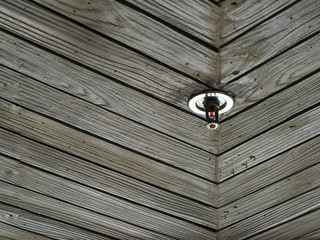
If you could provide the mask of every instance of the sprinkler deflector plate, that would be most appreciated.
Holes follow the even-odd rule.
[[[218,112],[219,114],[224,113],[230,110],[232,107],[234,103],[233,97],[229,94],[221,91],[215,90],[210,90],[206,91],[200,92],[191,96],[188,102],[188,105],[191,110],[195,113],[199,115],[205,116],[206,112],[204,106],[204,101],[206,97],[215,97],[218,99],[219,103],[219,108]]]

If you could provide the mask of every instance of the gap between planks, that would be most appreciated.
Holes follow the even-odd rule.
[[[108,4],[101,0],[92,1],[89,5],[87,0],[69,0],[62,2],[56,1],[54,2],[46,0],[33,0],[38,7],[37,11],[42,11],[42,8],[53,11],[54,14],[58,13],[68,20],[72,19],[76,23],[88,27],[88,30],[92,29],[102,34],[106,38],[116,40],[119,45],[125,44],[126,48],[137,50],[139,54],[147,56],[171,69],[172,68],[177,69],[182,74],[187,74],[191,77],[206,84],[218,81],[216,74],[216,61],[218,56],[216,52],[181,34],[164,25],[144,14],[140,13],[134,9],[129,7],[114,0],[109,0]]]
[[[72,225],[73,224],[67,224],[61,221],[59,221],[34,213],[30,212],[14,206],[2,203],[0,202],[0,222],[2,222],[21,229],[24,231],[36,232],[40,233],[45,236],[55,239],[66,239],[89,240],[115,240],[115,238],[107,237],[101,235]],[[21,238],[18,239],[21,240]]]
[[[220,130],[221,138],[221,143],[219,147],[220,154],[229,151],[233,148],[255,138],[273,128],[288,119],[320,102],[320,95],[318,94],[320,90],[320,73],[318,69],[317,72],[311,75],[308,75],[304,78],[297,80],[294,84],[278,93],[275,95],[269,97],[263,101],[249,109],[237,115],[231,119],[223,123]]]
[[[52,238],[50,238],[40,235],[36,233],[33,233],[5,223],[1,222],[1,218],[0,220],[0,239],[3,240],[22,240],[20,239],[29,240],[36,240],[34,239],[43,240],[52,240]],[[1,213],[1,208],[0,211]]]
[[[67,93],[127,118],[189,144],[213,153],[217,153],[218,143],[217,139],[218,135],[216,132],[208,132],[205,128],[206,120],[195,117],[178,109],[161,102],[114,81],[110,79],[78,66],[60,57],[54,55],[24,41],[10,35],[1,31],[0,38],[0,63],[14,70],[31,77],[36,80]]]
[[[219,179],[219,183],[226,180],[241,172],[246,171],[258,164],[267,160],[286,150],[318,135],[318,131],[320,124],[320,108],[318,103],[288,121],[265,133],[225,153],[218,157]]]
[[[224,27],[221,30],[220,37],[221,35],[221,43],[220,47],[222,48],[226,45],[236,40],[240,37],[259,25],[265,22],[270,20],[285,10],[289,8],[294,4],[298,2],[297,0],[272,0],[268,1],[246,0],[226,0],[221,4],[221,8],[224,14],[222,18],[222,23]]]
[[[211,235],[214,232],[197,225],[182,220],[130,202],[121,199],[74,182],[28,166],[18,161],[0,155],[2,166],[4,170],[1,174],[1,179],[6,182],[38,193],[42,195],[62,201],[66,203],[86,209],[96,214],[125,222],[132,225],[170,237],[185,239],[189,236],[195,236],[202,238],[207,235]]]
[[[221,58],[221,84],[224,85],[234,79],[237,75],[241,75],[247,72],[254,67],[283,52],[287,49],[311,35],[319,31],[320,27],[319,22],[320,16],[319,11],[320,7],[317,0],[313,0],[309,1],[299,1],[285,11],[266,22],[254,28],[243,36],[220,50]]]
[[[41,215],[47,216],[50,218],[64,222],[72,222],[72,224],[99,234],[112,237],[119,239],[129,240],[145,238],[148,239],[163,239],[168,240],[172,238],[123,222],[116,219],[104,216],[74,205],[52,198],[40,194],[5,182],[1,180],[0,183],[1,189],[0,194],[1,198],[1,202],[12,205],[17,205],[21,208],[31,212],[35,212]]]
[[[133,7],[144,14],[149,16],[166,25],[170,24],[176,31],[181,32],[181,29],[184,33],[188,32],[188,38],[204,41],[200,43],[210,48],[214,47],[216,51],[218,50],[216,46],[219,46],[219,29],[220,27],[218,23],[220,20],[222,12],[220,7],[216,4],[209,0],[188,0],[181,2],[157,0],[121,0],[121,2],[130,3],[129,6]]]
[[[163,213],[193,222],[205,226],[216,228],[217,224],[217,210],[189,199],[165,190],[137,180],[95,164],[45,145],[36,142],[0,128],[0,152],[5,155],[18,160],[29,165],[68,179],[92,188],[121,198],[125,200],[157,210]]]
[[[308,140],[300,145],[293,148],[257,165],[253,168],[239,174],[234,177],[229,179],[226,181],[219,184],[219,208],[257,191],[273,184],[278,181],[296,173],[315,164],[319,163],[320,155],[320,136],[318,135],[312,139]]]
[[[318,176],[320,172],[320,162],[311,166],[301,171],[283,179],[257,191],[251,194],[241,198],[223,207],[219,208],[219,229],[227,227],[233,224],[241,221],[278,204],[285,202],[306,192],[319,187],[320,185],[320,181],[318,181]]]
[[[144,92],[163,101],[180,107],[188,111],[186,102],[190,95],[196,91],[202,90],[207,88],[206,84],[201,84],[191,79],[173,71],[141,55],[127,49],[79,26],[45,10],[41,17],[32,13],[40,9],[36,7],[31,3],[24,1],[20,1],[18,5],[14,5],[12,1],[9,3],[1,0],[1,9],[2,17],[0,23],[0,27],[21,37],[29,41],[39,45],[51,51],[66,57],[72,61],[83,65],[117,80],[136,89],[143,89]]]
[[[294,219],[313,211],[319,208],[320,196],[320,187],[314,189],[287,201],[272,207],[268,209],[236,223],[223,229],[218,232],[218,239],[237,239],[239,240],[246,239],[254,235],[258,235],[261,233],[278,226],[284,223],[289,222]]]
[[[210,182],[170,167],[159,163],[143,156],[109,143],[103,140],[89,135],[52,120],[3,100],[0,100],[0,105],[2,113],[0,116],[0,126],[6,129],[18,132],[20,134],[49,145],[66,152],[87,160],[141,180],[184,196],[209,205],[215,204],[217,200],[216,191],[216,186]]]
[[[320,68],[317,63],[320,59],[318,52],[320,49],[320,35],[316,34],[304,39],[305,41],[295,47],[273,59],[269,62],[264,64],[258,68],[233,82],[229,83],[224,86],[224,90],[233,92],[236,95],[235,100],[235,104],[231,112],[223,115],[227,122],[230,116],[232,117],[247,110],[274,95],[292,85],[308,77]]]
[[[154,160],[197,176],[210,181],[215,180],[214,161],[214,156],[210,153],[195,148],[138,124],[93,105],[43,84],[21,74],[6,68],[0,66],[0,80],[4,87],[1,93],[1,97],[44,115],[47,117],[60,121],[75,128],[127,149],[150,158]]]
[[[299,237],[302,237],[312,231],[319,229],[320,225],[320,220],[319,222],[320,214],[320,209],[318,209],[314,211],[298,218],[291,221],[283,224],[251,238],[253,240],[258,240],[262,239],[269,240],[267,239],[272,240],[276,238],[281,239],[295,239]]]

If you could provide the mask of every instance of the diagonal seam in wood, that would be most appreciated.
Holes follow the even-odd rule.
[[[294,139],[295,139],[300,137],[294,132],[292,128],[300,128],[308,132],[308,134],[303,136],[298,142],[296,142],[294,148],[298,148],[302,147],[309,146],[309,141],[311,142],[317,135],[317,128],[307,129],[303,123],[308,123],[308,119],[312,119],[317,120],[319,116],[317,112],[319,110],[319,106],[315,102],[311,102],[307,109],[308,112],[300,111],[298,116],[296,111],[294,114],[295,119],[290,119],[288,123],[283,124],[287,129],[281,129]],[[234,154],[227,153],[221,156],[215,157],[219,153],[220,149],[219,148],[217,154],[213,154],[215,170],[212,170],[216,173],[213,181],[218,183],[212,183],[217,190],[217,201],[212,203],[213,206],[219,209],[224,207],[220,201],[223,188],[225,182],[219,182],[225,180],[232,179],[232,175],[230,178],[230,173],[226,174],[222,177],[219,177],[219,161],[225,160],[227,163],[228,161],[232,162],[239,157],[241,166],[241,168],[246,168],[251,164],[261,166],[253,162],[263,161],[266,162],[269,160],[264,156],[263,160],[257,158],[257,156],[253,155],[244,154],[245,156]],[[232,44],[239,39],[239,35],[235,37],[226,37],[227,41],[227,44],[222,44],[223,40],[223,33],[225,26],[226,21],[225,8],[228,4],[233,4],[237,5],[240,1],[236,0],[231,3],[231,1],[225,1],[220,4],[221,8],[220,9],[220,21],[218,22],[219,30],[221,34],[219,35],[220,41],[218,51],[219,52],[217,64],[217,75],[219,80],[223,79],[222,69],[225,64],[222,60],[224,58],[228,58],[228,55],[232,49],[225,55],[221,52],[221,48],[226,49]],[[295,1],[291,0],[293,1],[288,1],[288,5],[280,10],[276,10],[276,13],[260,21],[258,24],[259,25],[278,14],[289,7],[291,7],[300,1]],[[308,83],[314,83],[310,84],[315,90],[317,86],[315,81],[316,73],[312,72],[314,69],[311,70],[313,77],[308,78]],[[271,127],[266,134],[269,136],[273,136],[277,134],[273,130],[278,128],[283,126],[277,126],[272,123]],[[224,211],[218,211],[216,222],[220,223],[221,218],[226,215]],[[221,132],[219,132],[219,142],[218,146],[222,148],[222,145],[226,145],[223,141],[223,136]],[[286,148],[282,148],[281,152],[276,153],[282,156],[286,156],[286,151],[292,151]],[[286,49],[291,48],[287,46],[281,46],[283,47],[279,50],[281,55],[285,53]],[[309,170],[299,169],[299,171],[312,171],[309,169],[315,169],[314,166],[308,166]],[[305,48],[304,43],[306,38],[300,40],[299,44]],[[277,136],[277,140],[280,142],[284,140],[284,138],[281,134],[281,136]],[[310,33],[313,39],[316,37],[315,33],[310,30],[308,34]],[[210,83],[210,86],[215,86],[215,84],[219,87],[221,84],[217,83]],[[259,63],[264,63],[269,59],[266,57]],[[251,30],[258,25],[254,25],[247,29]],[[300,85],[296,83],[295,89],[299,89]],[[307,43],[317,44],[308,39]],[[247,75],[248,71],[246,70],[242,74]],[[255,149],[260,147],[255,143]],[[278,155],[273,155],[272,158],[276,158]],[[243,32],[245,34],[248,32],[244,29]],[[249,163],[244,160],[249,158]],[[225,167],[227,172],[230,168]],[[312,52],[312,50],[306,50],[306,51]],[[280,182],[278,186],[282,186]],[[252,68],[252,65],[247,68]],[[234,169],[232,174],[235,174]],[[291,81],[299,82],[295,80]],[[300,117],[300,113],[303,115]],[[308,12],[308,10],[303,10]],[[310,11],[312,14],[312,9]],[[313,115],[308,113],[313,113]],[[288,134],[288,129],[290,130]],[[304,74],[308,74],[307,72]],[[225,210],[226,212],[229,210]],[[236,6],[239,7],[240,5]]]

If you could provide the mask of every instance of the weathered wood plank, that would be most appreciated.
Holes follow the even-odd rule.
[[[18,205],[20,208],[46,216],[64,222],[69,222],[76,226],[107,236],[125,240],[140,239],[164,239],[168,240],[172,238],[147,230],[101,214],[93,212],[77,206],[52,198],[40,194],[29,190],[0,181],[0,196],[1,202],[12,205]]]
[[[320,5],[317,0],[311,0],[309,1],[300,1],[296,4],[280,14],[256,27],[235,41],[227,45],[221,49],[221,83],[225,84],[234,78],[239,74],[242,74],[279,53],[292,46],[301,40],[320,30],[319,20],[320,22]]]
[[[303,237],[306,234],[319,228],[320,226],[320,209],[318,209],[318,210],[284,224],[263,233],[252,238],[250,238],[254,240],[254,239],[258,240],[262,239],[266,240],[268,239],[272,240],[277,239],[295,239],[299,237]]]
[[[218,52],[211,50],[149,17],[129,7],[114,0],[97,0],[89,2],[86,0],[72,0],[62,1],[40,0],[35,1],[68,17],[123,43],[141,52],[166,64],[205,82],[211,82],[217,80],[218,76],[217,63]],[[193,7],[200,7],[200,4],[193,3]],[[215,21],[211,21],[210,26],[214,25]],[[37,11],[41,11],[40,7]]]
[[[320,74],[319,72],[295,85],[267,99],[259,104],[236,116],[225,123],[221,127],[221,143],[218,149],[222,152],[239,144],[259,134],[265,130],[310,107],[320,102]]]
[[[221,29],[221,40],[223,44],[224,44],[235,38],[251,28],[252,28],[259,24],[263,21],[283,10],[284,8],[297,1],[298,0],[273,0],[269,1],[249,0],[228,0],[221,3],[222,9],[224,15],[222,21],[223,26]]]
[[[320,107],[318,106],[311,110],[302,114],[271,130],[225,153],[218,157],[219,181],[225,180],[241,172],[245,171],[262,162],[273,157],[282,152],[318,135],[319,134],[320,120]]]
[[[217,132],[208,132],[205,128],[206,121],[194,117],[166,104],[156,100],[130,88],[105,77],[88,70],[28,43],[3,32],[0,32],[0,63],[56,88],[93,103],[101,107],[138,122],[203,149],[217,153],[218,136]]]
[[[160,211],[175,216],[209,227],[216,229],[217,225],[217,210],[211,207],[195,202],[191,200],[175,194],[147,184],[137,180],[91,163],[79,158],[69,155],[46,146],[27,139],[11,132],[0,129],[0,152],[6,155],[20,160],[20,161],[71,180],[114,195]]]
[[[66,57],[108,76],[115,78],[124,83],[148,93],[162,100],[179,106],[186,109],[188,108],[186,103],[191,93],[207,87],[171,70],[145,57],[104,38],[75,24],[45,10],[41,9],[30,2],[22,0],[18,2],[14,1],[0,1],[0,12],[1,16],[0,23],[0,27],[51,50]]]
[[[100,137],[107,140],[171,165],[210,180],[214,180],[215,176],[213,156],[211,153],[196,148],[132,121],[77,98],[64,93],[4,67],[0,66],[0,83],[3,87],[0,96],[5,99],[15,102],[22,106],[73,126],[77,128]]]
[[[158,0],[125,0],[151,14],[192,35],[206,42],[215,46],[219,46],[219,33],[220,27],[218,24],[222,13],[220,7],[213,3],[209,0],[190,0],[180,1]]]
[[[228,180],[219,184],[219,206],[225,205],[254,192],[273,183],[313,165],[320,162],[320,136],[319,136],[297,147],[292,149],[254,167],[253,169],[243,172]]]
[[[48,240],[52,239],[38,234],[29,232],[13,226],[3,223],[0,222],[0,239],[3,240],[22,240],[20,239],[27,240],[32,240],[36,239],[41,240]]]
[[[93,189],[66,179],[52,175],[25,165],[19,162],[0,155],[1,168],[0,177],[4,181],[53,198],[58,199],[109,217],[114,218],[139,227],[165,235],[180,239],[206,239],[214,235],[214,231],[199,226],[151,209],[145,207]]]
[[[316,240],[320,239],[320,229],[317,230],[312,232],[304,235],[300,237],[296,238],[296,240]]]
[[[284,88],[302,78],[315,71],[319,68],[320,55],[318,54],[320,50],[320,35],[316,35],[303,43],[279,56],[269,62],[264,64],[260,67],[244,76],[240,79],[230,83],[224,86],[224,90],[233,92],[236,96],[234,105],[230,113],[223,114],[223,118],[229,116],[253,104],[279,90]]]
[[[293,175],[262,189],[235,201],[223,207],[219,208],[218,214],[219,216],[219,229],[224,228],[269,208],[286,201],[297,196],[320,186],[319,176],[320,172],[320,163],[319,163]]]
[[[210,205],[216,203],[217,199],[217,190],[216,186],[210,182],[160,163],[143,156],[109,143],[101,139],[94,137],[52,120],[22,108],[3,100],[0,100],[0,127],[14,131],[43,143],[79,157],[116,171],[122,173],[151,184]]]
[[[4,204],[0,202],[0,222],[7,223],[11,225],[16,226],[26,231],[36,232],[54,239],[65,240],[71,239],[82,240],[114,240],[114,238],[105,237],[105,236],[91,232],[81,228],[66,224],[62,222],[47,218],[40,215],[29,212],[15,207]],[[24,239],[23,237],[19,239]]]
[[[284,223],[304,214],[312,211],[319,208],[320,204],[320,187],[299,196],[295,198],[289,200],[276,206],[259,213],[230,226],[219,231],[218,239],[238,239],[236,240],[246,239],[253,235],[254,235],[272,228],[280,224]]]

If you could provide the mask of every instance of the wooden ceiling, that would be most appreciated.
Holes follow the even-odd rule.
[[[190,240],[233,239],[319,239],[320,235],[320,45],[320,2],[316,0],[224,0],[31,0],[1,0],[0,6],[0,239],[93,239],[186,239]],[[233,109],[222,117],[222,128],[214,133],[205,129],[205,120],[189,111],[187,101],[191,94],[210,87],[222,89],[234,95],[236,103]]]

